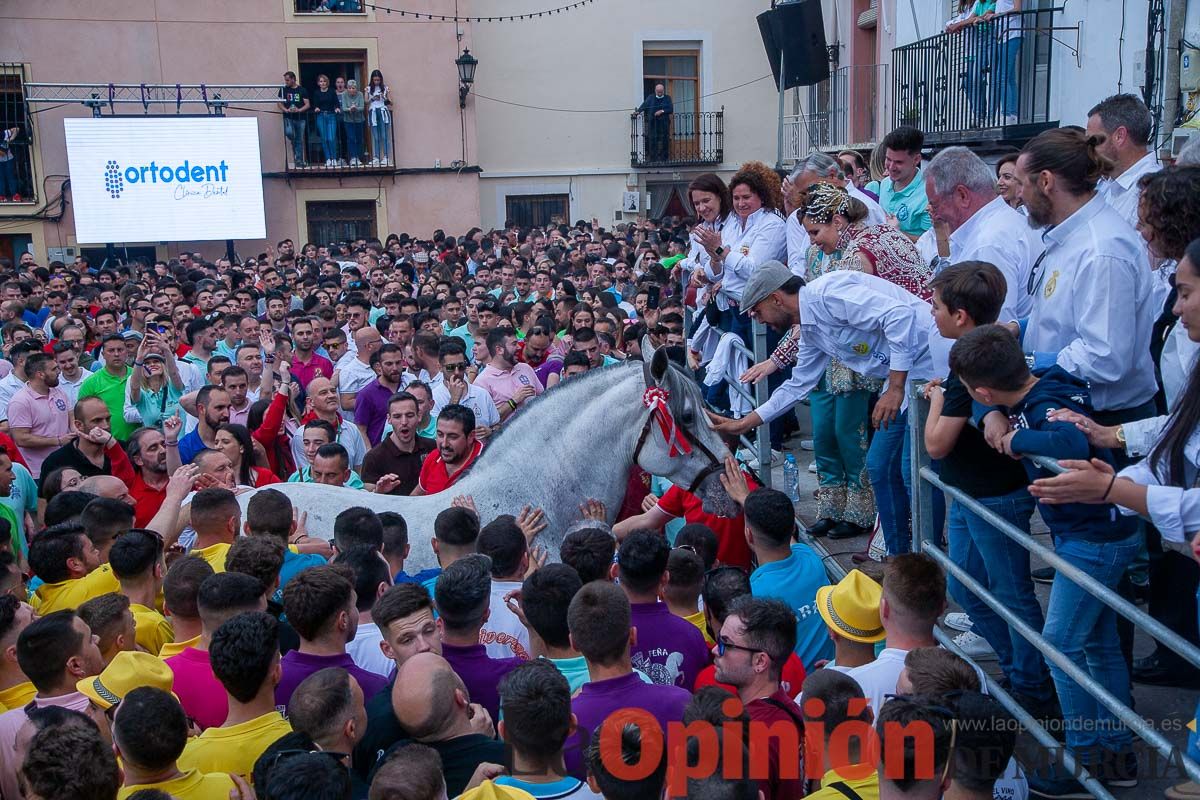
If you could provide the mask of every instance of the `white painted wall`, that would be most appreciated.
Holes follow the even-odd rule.
[[[536,193],[527,187],[553,186],[556,193],[571,188],[571,218],[611,220],[630,175],[630,114],[642,101],[642,57],[644,41],[664,46],[698,43],[700,51],[701,95],[723,90],[770,74],[755,16],[769,7],[769,0],[603,0],[559,15],[518,23],[473,23],[465,43],[480,61],[473,94],[546,109],[609,110],[604,113],[564,113],[503,104],[478,96],[471,97],[477,125],[477,162],[482,167],[480,203],[484,227],[503,223],[504,193]],[[724,150],[726,171],[752,158],[774,163],[776,151],[776,95],[772,79],[766,79],[701,100],[702,111],[725,109]],[[510,0],[475,0],[469,13],[482,16],[512,12]]]

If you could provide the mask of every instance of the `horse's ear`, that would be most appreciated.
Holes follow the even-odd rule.
[[[659,348],[652,351],[651,355],[647,362],[646,373],[647,371],[647,386],[655,385],[660,386],[665,382],[669,371],[669,360],[666,348]]]

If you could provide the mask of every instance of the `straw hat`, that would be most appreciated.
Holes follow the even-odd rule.
[[[861,643],[874,643],[885,639],[885,633],[882,627],[879,610],[883,587],[859,570],[851,570],[838,584],[825,586],[817,589],[816,600],[818,611],[828,627],[844,638]]]
[[[124,651],[119,653],[100,675],[83,679],[77,682],[77,690],[87,696],[100,708],[106,710],[118,704],[128,693],[137,688],[148,686],[172,693],[174,676],[171,669],[160,659],[148,653],[137,651]]]

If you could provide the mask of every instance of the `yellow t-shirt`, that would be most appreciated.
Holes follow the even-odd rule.
[[[207,561],[216,573],[220,573],[225,571],[225,562],[228,551],[232,545],[225,543],[219,543],[205,548],[199,549],[194,548],[190,551],[190,555],[196,555]]]
[[[31,606],[42,616],[64,609],[76,609],[89,599],[120,590],[119,582],[113,574],[110,565],[104,564],[84,577],[55,583],[47,583],[40,585],[30,600]]]
[[[159,656],[164,645],[174,640],[174,631],[163,615],[156,610],[137,604],[131,604],[130,608],[135,620],[135,636],[137,644],[149,653]]]
[[[693,614],[688,615],[681,617],[685,620],[691,623],[697,627],[703,635],[707,645],[711,648],[716,643],[709,634],[704,611],[700,610]]]
[[[0,690],[0,704],[6,711],[24,707],[33,699],[37,691],[31,682],[26,681],[4,690]]]
[[[179,642],[168,642],[164,644],[158,654],[161,659],[165,660],[178,654],[190,647],[196,647],[201,639],[200,635],[193,638]]]
[[[836,789],[832,788],[831,784],[840,781],[856,793],[864,800],[879,800],[880,796],[878,778],[878,773],[872,772],[867,778],[857,779],[849,779],[841,777],[835,770],[829,770],[822,779],[821,788],[817,791],[807,796],[807,800],[845,800],[846,795]]]
[[[230,790],[236,787],[233,781],[226,773],[217,773],[203,774],[194,770],[188,770],[180,777],[173,780],[150,784],[141,784],[123,787],[118,791],[117,800],[124,800],[139,790],[158,789],[180,800],[228,800]]]
[[[238,774],[249,782],[254,764],[267,747],[283,736],[292,731],[290,724],[276,710],[262,716],[233,726],[207,728],[200,736],[190,739],[176,763],[180,770],[195,770],[205,773],[217,772]]]

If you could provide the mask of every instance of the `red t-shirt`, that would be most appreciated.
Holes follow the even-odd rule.
[[[144,528],[148,523],[159,511],[165,499],[166,487],[160,490],[153,489],[145,482],[140,473],[137,473],[133,482],[128,486],[129,492],[136,502],[135,509],[135,525],[140,528]]]
[[[418,484],[426,494],[434,494],[442,491],[453,485],[478,456],[483,448],[483,443],[477,440],[466,461],[452,476],[448,474],[447,469],[439,450],[433,450],[426,457],[421,469]]]
[[[664,512],[675,518],[682,517],[688,524],[699,523],[707,526],[714,531],[718,540],[717,560],[722,564],[739,566],[748,569],[751,565],[751,552],[745,537],[745,524],[744,515],[740,514],[733,518],[722,518],[703,511],[703,503],[698,497],[677,486],[672,486],[658,502],[658,507]],[[744,474],[751,492],[759,486],[751,477]]]
[[[783,667],[781,677],[781,687],[788,696],[795,698],[800,695],[803,682],[806,676],[806,672],[801,661],[793,651],[789,656]],[[707,686],[717,686],[726,690],[732,694],[736,694],[735,687],[715,681],[715,665],[710,664],[698,673],[694,687],[696,692]]]

